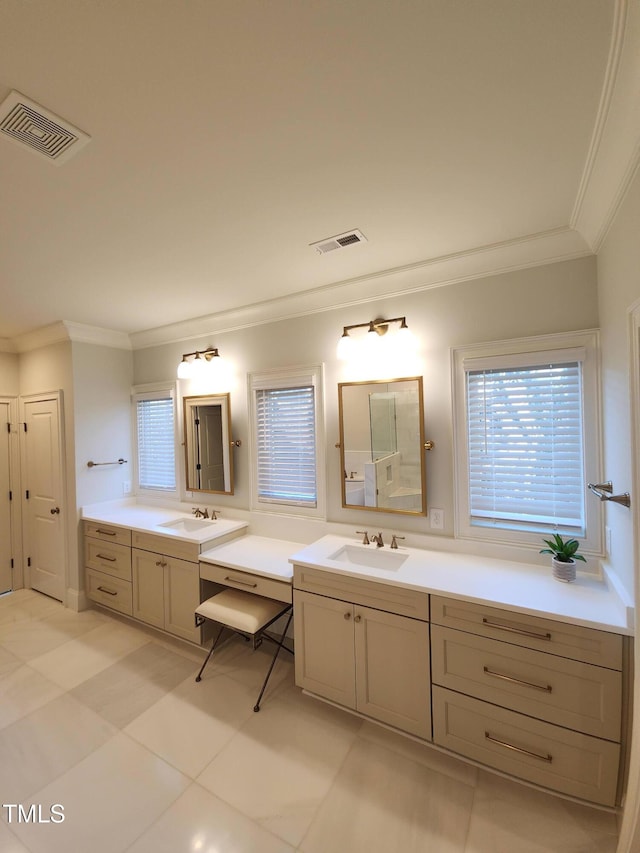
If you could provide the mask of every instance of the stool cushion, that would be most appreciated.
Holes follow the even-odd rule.
[[[248,634],[254,634],[281,613],[285,612],[291,607],[282,602],[234,589],[226,589],[199,605],[195,612],[205,618],[225,625]]]

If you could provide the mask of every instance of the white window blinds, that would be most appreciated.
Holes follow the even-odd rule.
[[[476,368],[471,359],[470,367],[465,363],[467,398],[469,477],[469,507],[472,525],[507,527],[524,530],[551,527],[580,535],[585,533],[584,494],[582,367],[581,360],[530,366]]]
[[[138,484],[140,488],[167,491],[176,491],[175,462],[175,448],[174,409],[173,398],[167,393],[160,392],[155,395],[142,395],[137,398],[136,405],[138,460]]]
[[[255,390],[255,407],[257,442],[257,477],[258,499],[263,502],[286,503],[300,506],[315,507],[317,503],[316,463],[315,395],[313,384],[295,387],[261,388]]]

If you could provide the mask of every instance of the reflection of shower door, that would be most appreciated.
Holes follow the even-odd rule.
[[[396,414],[395,393],[371,393],[369,397],[369,413],[372,461],[378,459],[396,451],[397,447]]]
[[[222,410],[221,406],[204,406],[199,408],[198,417],[198,440],[197,444],[199,456],[198,488],[208,491],[225,491],[223,441]]]

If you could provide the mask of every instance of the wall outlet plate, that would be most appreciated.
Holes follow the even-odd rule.
[[[429,511],[429,521],[431,529],[437,529],[442,530],[444,527],[444,511],[439,508],[431,508]]]

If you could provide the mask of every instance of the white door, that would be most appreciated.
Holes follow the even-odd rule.
[[[10,454],[9,434],[6,426],[10,421],[9,402],[0,402],[0,594],[12,588],[12,572],[11,568],[12,552],[11,517],[10,492],[10,470],[9,466]]]
[[[24,402],[24,422],[27,430],[23,433],[24,443],[24,493],[25,553],[27,560],[27,570],[31,587],[59,600],[64,600],[65,580],[65,553],[62,463],[62,449],[58,398]]]

